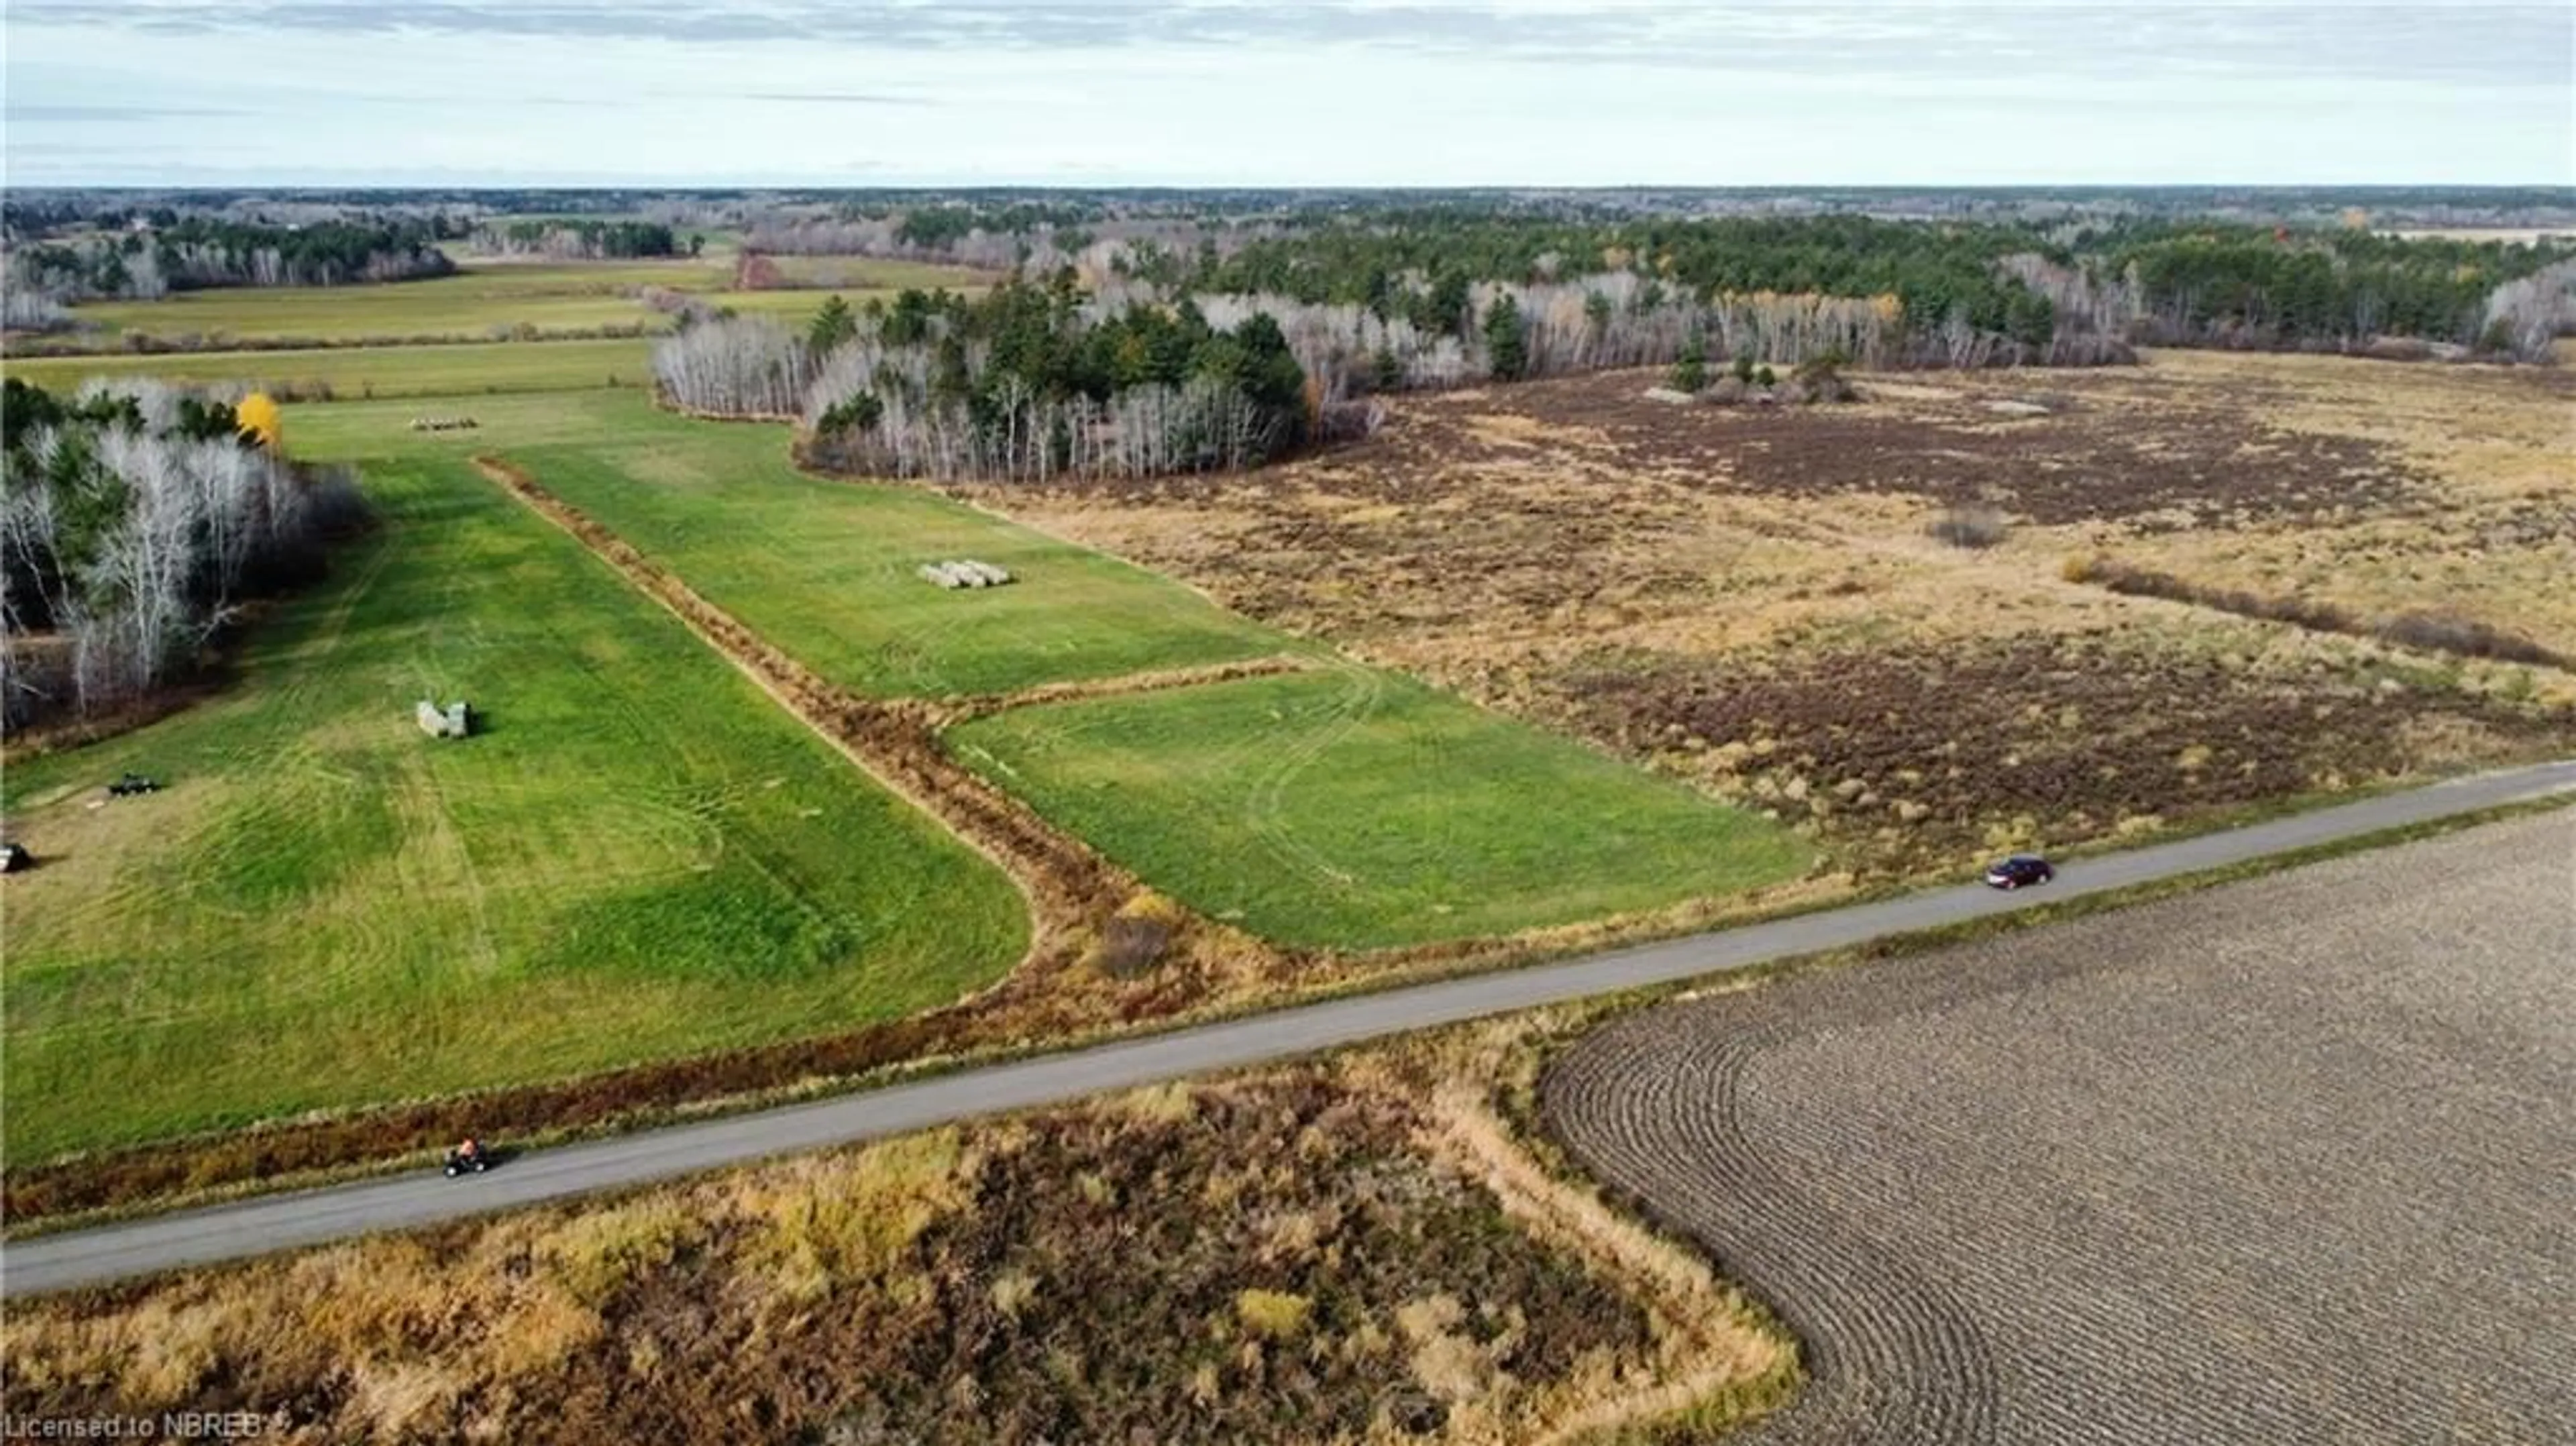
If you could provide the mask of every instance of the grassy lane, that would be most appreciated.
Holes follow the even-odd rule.
[[[640,398],[600,397],[590,402],[599,427],[586,438],[518,447],[502,429],[486,426],[464,445],[500,452],[550,490],[683,576],[694,588],[817,672],[852,689],[880,696],[950,696],[1220,662],[1273,653],[1292,644],[1165,579],[913,488],[856,485],[806,477],[789,464],[782,427],[706,424],[655,412]],[[926,561],[974,557],[1008,568],[1022,580],[1001,589],[950,593],[923,582],[914,570]]]
[[[1292,945],[1384,946],[1505,933],[1722,895],[1795,877],[1809,862],[1806,847],[1777,826],[1398,677],[1352,669],[1017,710],[970,724],[950,736],[960,757],[1110,855],[1206,912]]]
[[[1025,908],[1008,881],[925,818],[887,796],[592,559],[453,460],[418,445],[370,463],[367,477],[389,525],[345,556],[332,583],[285,606],[253,633],[237,683],[218,699],[123,738],[7,769],[11,830],[45,862],[6,885],[6,1146],[13,1163],[247,1120],[540,1079],[890,1018],[947,1002],[1003,973],[1025,947]],[[412,725],[412,701],[466,695],[489,714],[490,731],[462,743],[431,743]],[[161,794],[99,806],[98,783],[132,766],[163,778]]]

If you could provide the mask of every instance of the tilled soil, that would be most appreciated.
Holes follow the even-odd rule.
[[[2562,811],[1935,954],[1832,971],[1625,1017],[1572,1048],[1545,1081],[1546,1117],[1581,1161],[1710,1252],[1802,1336],[1813,1381],[1804,1397],[1751,1435],[1762,1443],[1890,1443],[2563,1441],[2576,1412],[2576,1319],[2565,1307],[2576,1268],[2576,1115],[2576,815]]]

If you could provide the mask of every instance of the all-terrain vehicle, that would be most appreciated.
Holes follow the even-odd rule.
[[[129,771],[107,786],[109,796],[119,797],[145,794],[156,791],[160,785],[154,779]]]
[[[476,1140],[469,1139],[447,1152],[444,1163],[444,1173],[451,1178],[468,1173],[483,1173],[492,1163],[490,1152]]]

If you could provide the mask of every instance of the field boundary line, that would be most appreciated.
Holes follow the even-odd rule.
[[[948,724],[963,723],[1018,709],[1129,696],[1252,679],[1317,671],[1322,665],[1314,658],[1289,651],[1257,658],[1054,683],[1002,693],[979,694],[938,704]]]
[[[935,741],[936,715],[921,705],[889,704],[861,698],[820,678],[599,523],[546,489],[523,469],[488,454],[473,458],[475,470],[575,541],[663,609],[876,783],[935,821],[1007,875],[1027,903],[1032,935],[1028,950],[1005,976],[1005,982],[1065,955],[1085,923],[1119,906],[1142,887],[1085,845],[1053,831],[1029,809],[992,788],[945,756]]]
[[[1565,1249],[1659,1319],[1656,1382],[1634,1384],[1605,1399],[1573,1402],[1532,1422],[1531,1442],[1553,1446],[1674,1420],[1731,1392],[1787,1387],[1800,1374],[1800,1347],[1783,1332],[1768,1331],[1748,1317],[1735,1290],[1704,1257],[1544,1167],[1491,1105],[1487,1085],[1453,1077],[1438,1084],[1421,1104],[1428,1116],[1416,1135],[1418,1147],[1449,1162],[1493,1192],[1505,1215],[1533,1238]]]

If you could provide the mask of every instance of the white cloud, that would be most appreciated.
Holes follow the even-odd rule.
[[[146,183],[224,172],[229,182],[1043,183],[1290,185],[2280,182],[2570,182],[2572,13],[2564,7],[2230,5],[2193,7],[1688,5],[1647,0],[1365,0],[1325,6],[1270,0],[982,0],[978,3],[724,7],[558,0],[373,4],[353,0],[13,0],[8,18],[8,168],[13,184]]]

